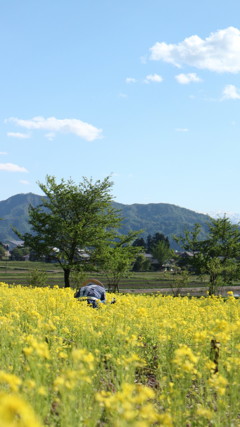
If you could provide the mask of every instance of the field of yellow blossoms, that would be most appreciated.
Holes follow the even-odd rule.
[[[192,427],[197,426],[240,426],[240,302],[229,293],[229,297],[175,298],[170,296],[130,295],[117,295],[117,303],[103,305],[98,309],[93,309],[84,302],[75,301],[72,289],[48,288],[31,288],[0,284],[0,427],[68,427],[91,426],[141,427],[160,426]]]

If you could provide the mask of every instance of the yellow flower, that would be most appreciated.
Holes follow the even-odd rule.
[[[214,412],[209,409],[202,406],[199,406],[196,411],[196,413],[197,415],[206,419],[210,421],[212,420],[214,416]]]
[[[187,346],[183,344],[180,348],[175,351],[175,357],[172,361],[177,365],[178,369],[188,373],[192,373],[196,374],[197,372],[195,366],[198,361],[199,358],[193,354],[192,350]]]
[[[24,354],[27,356],[31,355],[32,354],[34,350],[33,347],[24,347],[23,350]]]
[[[46,388],[44,386],[40,386],[37,390],[37,392],[38,394],[43,396],[47,396],[48,393],[47,392]]]
[[[64,386],[65,382],[64,378],[60,376],[58,377],[54,380],[54,390],[57,391],[58,391]]]
[[[4,394],[0,394],[0,413],[1,427],[43,427],[42,425],[35,415],[33,410],[25,401],[18,397],[14,395],[8,394],[9,395]]]
[[[68,358],[68,354],[65,352],[61,351],[58,353],[58,357],[61,359],[67,359]]]
[[[16,392],[18,391],[20,386],[22,383],[21,379],[15,375],[14,374],[10,374],[3,371],[0,371],[0,383],[4,384],[4,383],[8,385],[11,391]]]
[[[95,362],[95,358],[93,354],[85,349],[73,349],[72,352],[72,356],[73,362],[74,362],[86,367],[87,370],[89,370],[93,371],[95,367],[94,360]]]
[[[219,374],[215,374],[215,375],[210,378],[209,378],[208,382],[211,387],[220,395],[224,395],[226,391],[226,386],[227,388],[228,383],[227,379],[223,377],[223,376]]]
[[[171,415],[168,413],[164,413],[166,414],[161,414],[158,416],[158,420],[160,424],[160,426],[165,427],[173,427],[173,423]]]
[[[34,380],[30,379],[26,380],[24,385],[29,389],[31,390],[35,388],[36,386],[36,382]]]

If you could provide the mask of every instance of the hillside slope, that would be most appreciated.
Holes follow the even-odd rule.
[[[206,223],[209,218],[208,216],[197,212],[170,204],[161,203],[139,204],[126,205],[113,202],[114,207],[118,208],[124,220],[120,231],[126,233],[132,230],[142,230],[142,236],[145,237],[149,234],[153,234],[159,232],[169,237],[172,246],[176,247],[173,241],[173,235],[181,235],[185,229],[191,229],[195,223],[201,224],[205,233],[207,228]],[[29,205],[36,206],[41,203],[42,197],[35,194],[29,193],[15,195],[4,201],[0,201],[0,216],[3,220],[0,223],[0,241],[5,242],[9,240],[14,240],[18,239],[16,235],[11,228],[14,227],[23,233],[30,231],[28,220],[28,211]]]
[[[10,240],[20,240],[12,230],[12,226],[18,230],[22,233],[30,231],[30,228],[28,222],[28,210],[30,205],[35,206],[40,205],[42,197],[38,195],[31,193],[25,194],[18,194],[11,197],[6,200],[0,202],[0,218],[2,219],[0,222],[0,241],[4,242]]]
[[[114,205],[121,211],[123,218],[124,216],[123,224],[121,231],[125,233],[134,230],[142,230],[143,237],[158,232],[162,233],[169,238],[172,247],[177,247],[173,240],[173,235],[181,235],[185,230],[189,230],[193,228],[194,224],[199,223],[202,227],[203,231],[201,237],[205,237],[207,230],[207,223],[209,219],[209,216],[195,212],[191,210],[171,204],[160,203],[140,204],[127,205],[115,203]]]

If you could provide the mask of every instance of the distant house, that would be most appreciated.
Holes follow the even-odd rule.
[[[0,243],[0,244],[2,247],[4,251],[2,252],[1,257],[4,257],[6,259],[10,258],[9,244],[8,246],[8,244]]]
[[[174,272],[174,265],[171,263],[166,263],[162,265],[162,267],[163,271],[168,272],[166,271]]]
[[[8,247],[9,251],[10,251],[16,247],[23,247],[24,245],[24,241],[20,240],[9,240],[4,243],[4,244],[8,245]]]
[[[143,254],[143,255],[149,262],[154,269],[158,268],[159,264],[158,260],[154,258],[152,254],[146,253]]]
[[[180,255],[183,257],[190,257],[190,258],[194,256],[194,253],[189,251],[184,251],[186,252],[182,252]]]
[[[77,256],[80,260],[84,261],[88,261],[90,260],[90,256],[89,253],[88,253],[83,249],[78,249],[77,252]]]
[[[74,261],[85,261],[85,262],[90,260],[90,256],[85,250],[81,249],[77,249],[75,254]],[[52,247],[52,252],[48,255],[44,257],[45,261],[45,262],[52,263],[56,263],[58,262],[57,258],[58,258],[57,256],[60,251],[59,248],[55,247],[53,249]],[[61,261],[63,263],[65,262],[63,258]]]

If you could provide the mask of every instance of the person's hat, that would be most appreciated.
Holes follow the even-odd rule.
[[[88,279],[86,280],[82,283],[81,287],[87,286],[93,284],[100,285],[98,286],[104,287],[104,286],[99,280],[95,279]]]

